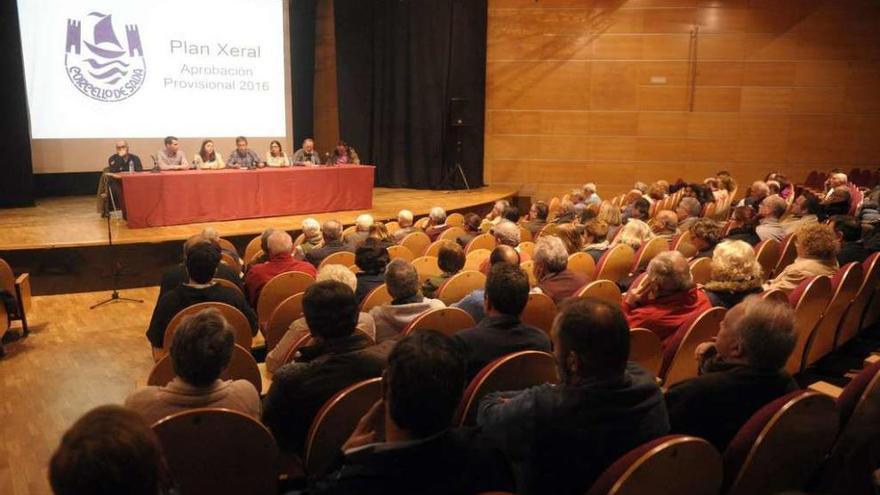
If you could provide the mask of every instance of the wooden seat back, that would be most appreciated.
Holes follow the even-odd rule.
[[[292,323],[303,316],[303,301],[304,293],[301,292],[293,295],[284,300],[277,306],[268,319],[265,330],[266,350],[268,352],[275,348],[289,329]]]
[[[589,283],[577,293],[577,297],[591,297],[596,298],[618,307],[621,307],[621,292],[617,284],[608,280],[596,280]]]
[[[465,264],[462,270],[472,270],[479,271],[482,264],[485,261],[490,257],[492,251],[485,249],[478,249],[472,251],[467,254]]]
[[[452,304],[459,301],[476,289],[481,289],[485,286],[486,276],[477,271],[467,270],[458,273],[450,278],[441,285],[438,291],[438,298],[448,305]]]
[[[387,285],[383,283],[369,292],[366,297],[362,301],[360,307],[360,311],[364,312],[368,312],[373,308],[391,302],[393,298],[389,293],[387,289]]]
[[[533,241],[533,236],[530,230],[525,227],[521,225],[519,226],[520,234],[520,241],[523,242],[529,242]]]
[[[171,320],[166,327],[163,339],[163,352],[160,358],[169,350],[172,342],[174,333],[185,318],[196,314],[207,309],[217,309],[223,316],[232,329],[235,337],[235,343],[246,349],[252,348],[253,336],[250,324],[245,315],[238,309],[228,304],[217,302],[204,302],[190,306],[179,311]]]
[[[789,304],[788,297],[785,291],[778,289],[771,289],[760,294],[763,299],[775,301],[775,302]]]
[[[401,240],[400,245],[406,247],[413,255],[415,257],[421,256],[427,248],[432,242],[428,235],[423,232],[416,231],[408,234]]]
[[[525,323],[540,329],[550,335],[552,327],[557,311],[557,307],[552,298],[545,294],[541,293],[531,293],[528,297],[528,301],[521,316],[521,320]]]
[[[862,327],[863,317],[876,289],[880,283],[880,253],[873,253],[863,264],[863,280],[854,299],[845,314],[838,330],[835,342],[835,349],[849,341],[858,334]],[[875,300],[873,304],[880,304],[880,300]]]
[[[796,234],[788,234],[783,240],[780,247],[780,255],[777,263],[770,274],[765,273],[765,275],[768,279],[778,275],[788,266],[793,263],[797,256],[796,243]]]
[[[698,258],[690,261],[690,269],[694,283],[702,285],[708,283],[711,279],[711,275],[712,269],[711,264],[712,258]]]
[[[410,262],[415,259],[415,255],[413,253],[408,247],[401,245],[392,245],[387,248],[389,260],[400,259]]]
[[[235,343],[228,367],[220,375],[220,380],[246,380],[252,384],[259,393],[262,389],[262,379],[256,361],[249,351]],[[154,365],[147,380],[147,386],[165,386],[176,376],[170,354],[165,356]]]
[[[518,252],[522,253],[526,253],[530,258],[534,258],[535,243],[531,241],[522,241],[516,248]]]
[[[218,241],[219,246],[221,249],[229,251],[238,255],[238,251],[236,247],[232,242],[228,240],[223,238],[219,238]]]
[[[596,266],[596,280],[609,280],[616,283],[629,274],[634,260],[634,251],[630,246],[623,244],[619,244],[605,251]]]
[[[449,225],[460,227],[464,225],[464,215],[461,213],[455,212],[457,213],[452,213],[447,216],[445,223]]]
[[[799,373],[803,368],[803,360],[805,348],[809,338],[831,300],[832,294],[832,288],[830,278],[826,276],[819,276],[804,281],[799,288],[790,294],[789,300],[795,310],[795,324],[796,342],[795,347],[786,364],[785,370],[792,374]]]
[[[659,375],[663,357],[662,341],[656,333],[650,330],[643,328],[635,328],[630,330],[630,345],[629,360],[636,362],[655,376]]]
[[[755,246],[756,260],[761,265],[763,274],[766,280],[770,277],[778,263],[781,255],[780,248],[780,243],[774,239],[768,239],[760,242]]]
[[[430,244],[424,251],[423,256],[429,256],[438,257],[441,246],[447,241],[442,239],[438,239],[438,240]]]
[[[818,324],[813,331],[806,344],[803,367],[808,367],[833,351],[837,330],[848,308],[855,298],[863,279],[863,271],[860,263],[852,262],[840,268],[832,280],[832,287],[833,293],[830,301]]]
[[[585,252],[577,252],[572,254],[568,258],[567,269],[574,272],[584,274],[587,278],[587,280],[593,280],[595,275],[596,267],[595,261],[591,255]]]
[[[548,353],[537,351],[522,351],[507,355],[497,359],[484,367],[470,383],[464,393],[453,424],[461,426],[474,424],[480,399],[491,392],[524,390],[530,387],[548,383],[558,384],[559,380],[558,372],[554,356]]]
[[[256,256],[258,252],[262,250],[261,241],[263,236],[259,235],[249,241],[246,246],[243,258],[246,264],[250,264],[251,260]]]
[[[664,387],[670,387],[679,382],[698,376],[698,363],[694,358],[696,348],[699,344],[711,341],[719,332],[721,322],[726,314],[726,309],[717,307],[713,307],[705,311],[698,316],[689,324],[683,325],[674,336],[669,338],[675,340],[666,344],[667,348],[664,357],[664,365],[660,373],[663,380]]]
[[[525,272],[528,278],[530,287],[535,287],[538,282],[537,278],[535,274],[535,266],[534,260],[529,260],[520,264],[520,268]]]
[[[496,246],[496,241],[493,235],[488,233],[476,235],[468,244],[465,249],[465,253],[468,254],[477,249],[485,249],[491,252]]]
[[[241,264],[237,258],[226,252],[221,252],[221,263],[225,264],[231,268],[235,273],[240,274],[242,270]]]
[[[271,314],[280,303],[289,297],[298,293],[304,292],[316,281],[312,275],[302,272],[293,271],[279,274],[272,278],[261,290],[257,300],[256,309],[261,328],[264,328]],[[349,263],[343,266],[349,266]]]
[[[224,409],[194,409],[170,415],[151,426],[159,439],[172,476],[181,493],[238,494],[245,493],[273,494],[277,492],[278,478],[278,450],[272,435],[258,420],[240,412]],[[210,446],[206,445],[206,439],[210,439]]]
[[[691,258],[697,254],[697,250],[693,243],[693,233],[689,230],[684,232],[673,238],[671,245],[671,249],[681,252],[686,258]]]
[[[438,258],[434,256],[422,256],[412,260],[412,264],[419,275],[420,283],[424,283],[429,278],[439,276],[443,273],[438,264]]]
[[[355,264],[355,254],[349,251],[339,251],[329,255],[323,259],[319,265],[319,269],[325,266],[336,264],[347,267],[351,265]]]
[[[456,243],[458,238],[465,235],[466,233],[462,227],[458,226],[452,226],[444,231],[439,235],[438,240],[447,240],[452,241]],[[446,224],[449,225],[448,218]]]
[[[431,330],[436,331],[450,337],[459,331],[474,327],[476,323],[470,314],[461,309],[453,307],[448,307],[429,310],[419,315],[415,318],[406,326],[402,332],[404,336],[420,330]]]
[[[236,284],[229,280],[221,278],[215,278],[211,280],[214,284],[235,290],[241,296],[244,300],[246,297],[244,293],[240,287]]]
[[[669,242],[666,238],[660,237],[656,237],[642,244],[638,251],[634,256],[634,260],[630,270],[633,274],[642,271],[654,257],[663,252],[669,250]]]
[[[385,223],[385,227],[387,231],[388,231],[390,235],[394,235],[401,227],[398,221],[391,221]]]

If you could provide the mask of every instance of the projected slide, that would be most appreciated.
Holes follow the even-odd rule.
[[[18,0],[27,88],[33,138],[147,138],[174,135],[182,137],[285,136],[284,0]]]

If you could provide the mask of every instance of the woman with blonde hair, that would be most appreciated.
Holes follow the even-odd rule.
[[[714,306],[718,307],[731,308],[739,303],[749,295],[762,292],[762,267],[758,262],[753,248],[747,242],[734,240],[722,242],[715,247],[712,257],[710,281],[703,286],[704,291]]]
[[[555,235],[560,238],[563,242],[569,255],[579,252],[583,247],[583,239],[581,234],[576,226],[570,223],[561,225],[556,230]]]
[[[655,235],[648,224],[640,220],[630,219],[621,229],[618,237],[612,243],[611,247],[621,244],[629,245],[636,252],[644,244],[655,237]]]
[[[792,291],[804,280],[810,277],[823,275],[832,276],[839,267],[836,257],[839,250],[839,245],[835,234],[831,226],[823,224],[809,224],[797,231],[795,243],[797,252],[797,257],[793,263],[785,268],[778,276],[764,285],[764,290],[778,289],[788,292]]]
[[[381,222],[374,222],[369,228],[368,238],[376,239],[386,248],[395,244],[394,239],[388,231],[386,226]]]
[[[609,202],[605,201],[601,205],[596,219],[604,221],[608,227],[607,236],[608,240],[613,240],[621,226],[622,220],[621,210],[617,207],[615,207]]]

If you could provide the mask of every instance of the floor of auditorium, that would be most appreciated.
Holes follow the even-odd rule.
[[[136,380],[144,383],[153,363],[144,335],[158,292],[158,286],[121,291],[123,296],[145,300],[143,304],[117,302],[89,311],[90,306],[110,296],[108,292],[97,292],[35,297],[33,301],[31,335],[6,346],[7,355],[0,361],[0,493],[7,495],[42,495],[51,493],[47,479],[48,462],[64,431],[85,412],[101,404],[120,403],[135,387]]]

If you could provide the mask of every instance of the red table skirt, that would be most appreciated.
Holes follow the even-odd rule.
[[[267,168],[255,170],[196,170],[112,174],[122,182],[124,211],[129,228],[139,228],[205,222],[347,210],[363,210],[372,208],[374,166],[343,165],[330,167]]]

